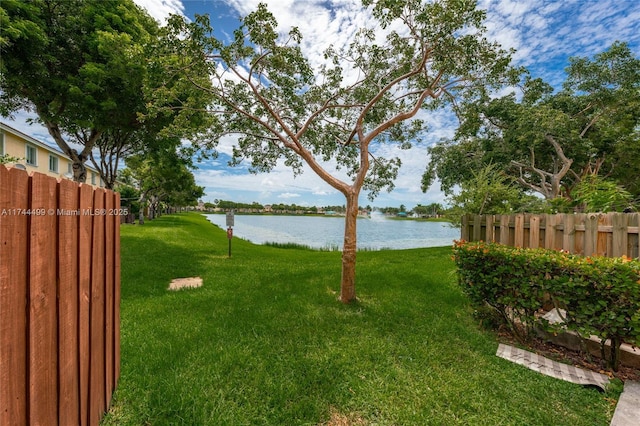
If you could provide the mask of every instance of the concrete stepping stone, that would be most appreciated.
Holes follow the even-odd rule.
[[[627,380],[625,383],[623,391],[617,404],[611,424],[611,426],[636,426],[640,425],[640,382],[635,382]]]
[[[169,286],[169,290],[177,290],[185,288],[195,288],[203,286],[203,279],[200,277],[190,277],[188,278],[177,278],[172,280]]]

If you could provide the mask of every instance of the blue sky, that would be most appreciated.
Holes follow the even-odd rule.
[[[564,79],[564,70],[571,56],[590,57],[604,50],[617,40],[628,42],[634,53],[640,57],[640,0],[478,0],[479,7],[488,11],[486,23],[489,38],[499,41],[504,48],[515,48],[514,62],[529,68],[533,75],[558,86]],[[219,149],[221,155],[216,159],[202,162],[194,173],[197,183],[205,187],[205,201],[220,199],[242,202],[280,203],[323,206],[344,204],[344,197],[309,170],[295,178],[287,166],[279,165],[269,174],[250,175],[245,166],[231,168],[225,165],[234,142],[231,137],[220,142]],[[356,29],[371,22],[371,16],[361,8],[359,0],[262,0],[276,16],[280,31],[285,32],[292,26],[299,26],[303,35],[303,49],[313,64],[320,63],[322,51],[331,44],[338,46],[347,42]],[[400,151],[388,146],[388,153],[400,156],[403,165],[392,193],[382,192],[372,203],[362,194],[360,205],[407,207],[445,201],[436,184],[425,194],[420,189],[420,180],[428,160],[426,146],[454,133],[455,125],[448,113],[438,112],[421,117],[429,122],[430,130],[424,137],[425,142],[409,151]],[[238,19],[255,9],[260,0],[133,0],[161,22],[172,12],[192,18],[197,13],[210,15],[213,24],[222,38],[237,27]],[[45,129],[37,125],[28,126],[25,122],[26,114],[16,114],[16,120],[8,124],[41,140],[51,141]]]

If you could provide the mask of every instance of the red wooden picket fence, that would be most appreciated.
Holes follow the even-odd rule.
[[[120,373],[120,292],[119,193],[63,179],[59,180],[39,173],[28,174],[24,171],[0,165],[0,426],[33,425],[97,425],[108,407]]]
[[[636,213],[587,213],[585,214],[526,214],[504,215],[466,215],[462,217],[461,238],[466,241],[476,241],[495,242],[515,247],[555,249],[586,256],[594,256],[640,258],[640,240],[639,236],[640,214]]]

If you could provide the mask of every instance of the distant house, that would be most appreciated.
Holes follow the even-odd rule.
[[[396,216],[399,217],[407,217],[407,213],[405,212],[398,212]]]
[[[73,179],[72,160],[62,152],[40,141],[13,128],[0,121],[0,156],[5,155],[19,159],[18,162],[6,164],[7,167],[17,167],[25,170],[30,173],[37,172],[56,177]],[[104,187],[104,183],[101,178],[98,170],[86,164],[87,172],[87,183],[96,186]]]

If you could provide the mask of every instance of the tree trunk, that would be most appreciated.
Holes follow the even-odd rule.
[[[64,139],[61,131],[58,125],[52,122],[44,121],[49,133],[63,153],[67,155],[72,160],[73,180],[77,182],[84,183],[86,182],[87,174],[87,170],[84,163],[88,159],[92,149],[102,133],[96,129],[91,129],[88,136],[82,139],[84,146],[83,150],[79,153],[74,149],[71,148]]]
[[[85,165],[78,155],[72,155],[73,162],[72,166],[73,176],[74,181],[82,183],[86,183],[87,177],[87,170]]]
[[[144,210],[146,202],[146,198],[145,197],[142,193],[139,199],[139,224],[142,225],[144,224]]]
[[[525,187],[541,194],[548,200],[554,199],[560,196],[562,180],[567,173],[571,170],[573,160],[566,157],[562,148],[558,142],[550,135],[546,135],[545,138],[554,148],[562,166],[558,172],[557,167],[557,163],[552,172],[547,171],[537,168],[535,164],[535,157],[533,154],[533,148],[531,148],[532,152],[530,165],[513,160],[512,159],[511,164],[519,169],[520,175],[517,179],[518,183]],[[528,172],[539,177],[540,183],[537,185],[526,178],[524,171]]]
[[[341,293],[340,298],[342,303],[353,303],[356,299],[355,285],[356,267],[357,241],[356,227],[357,225],[358,203],[358,194],[346,194],[346,210],[342,261]]]
[[[157,218],[158,216],[158,211],[159,201],[157,196],[153,195],[152,194],[149,198],[149,220],[153,220]]]

